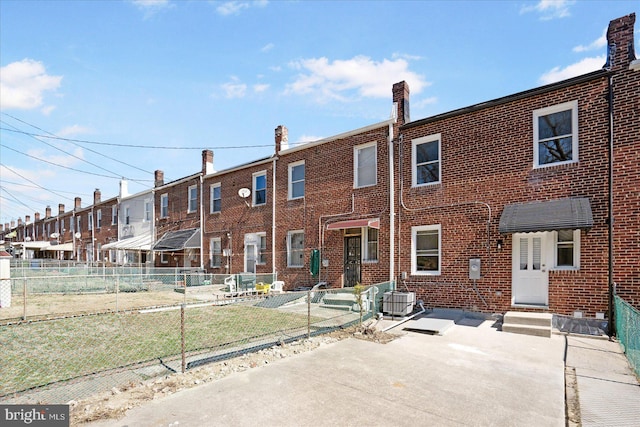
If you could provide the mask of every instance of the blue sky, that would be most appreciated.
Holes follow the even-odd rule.
[[[100,188],[103,200],[118,195],[119,177],[127,177],[132,194],[152,187],[154,169],[164,170],[166,182],[200,171],[202,148],[213,149],[217,171],[273,154],[275,127],[285,124],[292,144],[328,137],[387,119],[391,111],[391,86],[405,79],[411,88],[411,119],[415,120],[543,85],[599,69],[605,63],[605,31],[610,20],[639,10],[639,1],[206,1],[145,0],[137,1],[38,1],[0,0],[0,224],[43,211],[49,204],[55,216],[60,202],[70,211],[75,196],[82,197],[82,207],[90,205],[94,189]]]

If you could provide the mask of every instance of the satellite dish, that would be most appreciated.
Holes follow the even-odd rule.
[[[59,237],[59,233],[52,233],[50,236],[51,238],[56,239]]]
[[[247,188],[241,188],[238,190],[238,194],[241,198],[245,199],[250,196],[251,192],[251,190]]]
[[[80,232],[76,232],[74,235],[76,239],[80,239],[81,238],[81,234]]]
[[[26,238],[25,236],[25,241],[27,242],[31,241],[31,237],[27,236]]]

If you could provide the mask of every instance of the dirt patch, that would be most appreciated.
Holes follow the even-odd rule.
[[[328,334],[286,344],[282,344],[234,358],[193,369],[183,374],[173,374],[145,382],[131,383],[123,387],[111,389],[108,393],[99,394],[87,399],[68,402],[70,406],[71,424],[76,425],[104,419],[117,418],[123,417],[126,411],[150,401],[162,398],[180,391],[218,380],[236,372],[240,372],[267,365],[276,361],[314,350],[324,345],[334,343],[344,339],[351,338],[361,339],[383,344],[390,342],[399,336],[376,330],[374,326],[371,324],[338,330]]]
[[[567,367],[565,369],[565,385],[566,425],[569,427],[577,427],[581,426],[581,417],[577,381],[575,368]]]

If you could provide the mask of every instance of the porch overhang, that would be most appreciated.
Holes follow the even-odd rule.
[[[365,219],[358,219],[348,220],[331,223],[326,226],[327,230],[335,230],[351,228],[355,228],[368,227],[378,229],[380,228],[380,218],[367,218]]]
[[[566,229],[587,229],[593,227],[593,218],[589,198],[566,198],[555,200],[538,202],[518,203],[506,205],[500,218],[498,231],[502,234],[561,230]]]
[[[101,250],[111,250],[115,249],[126,250],[131,250],[148,251],[151,249],[152,237],[151,235],[143,235],[141,236],[133,237],[116,241],[111,243],[106,244],[101,247]]]
[[[200,248],[200,228],[191,229],[166,232],[153,246],[152,250],[161,252],[168,251],[180,251],[185,249]]]
[[[73,243],[63,243],[61,244],[51,245],[44,248],[45,251],[49,251],[68,252],[73,252]]]

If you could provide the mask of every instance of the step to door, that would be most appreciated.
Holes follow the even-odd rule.
[[[551,327],[539,326],[532,325],[512,324],[502,324],[502,331],[504,332],[521,334],[535,336],[551,338],[552,331]]]
[[[505,332],[523,334],[550,338],[552,334],[552,323],[553,315],[549,313],[514,312],[513,312],[507,312],[503,318],[502,331]]]

